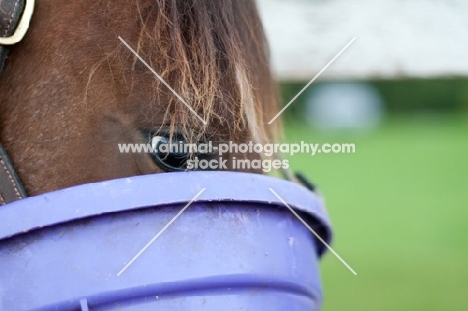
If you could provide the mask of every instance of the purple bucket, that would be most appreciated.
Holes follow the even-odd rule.
[[[328,219],[319,197],[302,186],[276,178],[254,174],[230,172],[184,172],[140,176],[78,186],[25,199],[0,207],[0,310],[262,310],[319,310],[322,299],[318,260],[325,248],[268,188],[273,189],[328,243],[331,236]],[[207,189],[118,277],[119,271],[203,188]]]

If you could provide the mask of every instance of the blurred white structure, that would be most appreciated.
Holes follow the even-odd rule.
[[[371,85],[360,83],[326,83],[314,87],[308,92],[307,105],[307,121],[318,128],[325,129],[337,129],[341,130],[354,129],[366,129],[376,127],[379,123],[382,117],[382,110],[383,104],[379,94]]]
[[[274,0],[257,0],[272,50],[272,59],[275,72],[281,80],[309,80],[323,68],[354,36],[358,39],[321,75],[320,80],[340,78],[340,79],[397,78],[408,76],[415,77],[468,75],[468,1],[464,0]]]

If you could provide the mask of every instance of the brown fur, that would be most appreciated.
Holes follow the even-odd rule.
[[[181,129],[189,141],[202,137],[219,140],[268,142],[275,139],[276,127],[265,124],[276,114],[276,97],[268,62],[268,53],[262,27],[253,0],[134,0],[68,1],[38,0],[30,30],[23,42],[11,48],[5,69],[0,78],[0,139],[9,153],[21,179],[30,195],[41,193],[79,184],[161,171],[146,154],[119,154],[117,143],[142,143],[141,129],[156,129],[162,126]],[[125,40],[209,123],[204,126],[118,39],[119,35]]]

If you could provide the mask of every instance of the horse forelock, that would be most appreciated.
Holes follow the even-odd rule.
[[[198,139],[202,136],[216,136],[222,134],[221,138],[239,141],[249,139],[259,142],[264,142],[276,139],[277,126],[265,124],[276,112],[276,93],[269,66],[268,46],[254,1],[233,0],[229,1],[191,0],[183,1],[157,0],[130,2],[128,11],[136,11],[131,27],[121,35],[148,64],[180,95],[208,125],[204,126],[197,116],[189,109],[141,64],[139,60],[122,45],[108,56],[119,62],[125,72],[124,76],[129,89],[134,89],[136,84],[144,85],[151,90],[151,104],[164,109],[164,117],[160,126],[168,126],[172,129],[182,129],[188,139]],[[120,22],[114,18],[119,18],[123,14],[114,12],[118,6],[109,2],[107,9],[112,24]],[[142,71],[147,71],[146,81],[133,77]],[[107,66],[107,62],[101,61],[100,65]]]

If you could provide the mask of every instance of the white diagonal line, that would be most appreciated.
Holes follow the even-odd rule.
[[[271,188],[268,189],[287,207],[313,234],[321,242],[342,262],[354,275],[357,275],[357,273],[339,256],[322,238],[304,221],[287,203]]]
[[[137,258],[155,241],[172,223],[190,206],[206,189],[207,188],[203,188],[190,202],[186,204],[184,208],[174,217],[171,220],[168,224],[164,227],[145,245],[143,249],[136,254],[132,259],[116,276],[120,276]]]
[[[354,38],[333,58],[311,81],[292,99],[291,99],[289,103],[279,112],[278,113],[268,124],[272,124],[292,103],[316,80],[339,56],[353,43],[356,38],[355,36]]]
[[[140,60],[160,81],[168,88],[172,91],[172,92],[189,110],[199,119],[206,125],[208,123],[200,117],[197,113],[171,86],[167,83],[165,81],[160,75],[156,73],[154,69],[142,58],[125,42],[119,35],[119,40]]]

